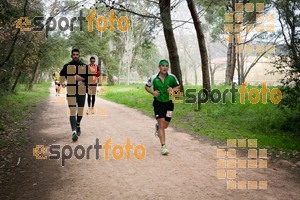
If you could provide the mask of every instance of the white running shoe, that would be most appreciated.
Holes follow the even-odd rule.
[[[167,145],[163,145],[161,150],[161,154],[164,155],[168,155],[169,152],[166,146]]]

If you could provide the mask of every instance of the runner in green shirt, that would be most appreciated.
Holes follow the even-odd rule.
[[[165,137],[165,130],[168,126],[171,120],[172,114],[173,114],[174,106],[173,102],[169,98],[169,94],[173,92],[173,90],[180,90],[180,85],[175,75],[168,73],[169,67],[169,62],[166,60],[161,60],[158,67],[160,71],[149,79],[145,87],[146,91],[154,96],[153,106],[155,115],[157,120],[157,124],[155,125],[156,129],[155,135],[159,137],[162,146],[161,153],[163,155],[168,155],[168,151],[166,146]],[[153,91],[151,88],[153,85]]]

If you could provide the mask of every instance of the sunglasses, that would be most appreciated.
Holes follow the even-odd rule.
[[[91,61],[89,62],[94,63],[96,61]]]

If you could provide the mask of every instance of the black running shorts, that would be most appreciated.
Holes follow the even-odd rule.
[[[166,121],[170,122],[171,120],[174,108],[174,103],[173,105],[172,101],[164,102],[159,101],[155,99],[153,102],[154,111],[156,119],[161,118],[165,118]]]

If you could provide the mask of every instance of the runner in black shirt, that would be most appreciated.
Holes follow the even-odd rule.
[[[65,64],[63,68],[60,73],[62,87],[65,87],[65,81],[67,81],[67,98],[70,114],[70,121],[72,132],[72,140],[76,142],[81,133],[80,124],[82,118],[85,101],[85,96],[87,91],[88,73],[88,68],[86,64],[82,63],[79,59],[80,53],[78,49],[73,49],[71,55],[72,59],[69,63]]]

